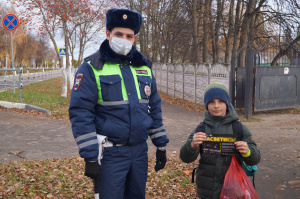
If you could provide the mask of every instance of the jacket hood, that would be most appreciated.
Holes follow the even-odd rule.
[[[235,120],[238,120],[239,118],[239,117],[234,108],[232,104],[231,103],[228,109],[228,113],[226,116],[218,117],[209,115],[211,114],[207,111],[206,110],[204,122],[208,125],[210,126],[214,126],[216,122],[217,123],[220,123],[220,125],[225,125],[230,123]]]

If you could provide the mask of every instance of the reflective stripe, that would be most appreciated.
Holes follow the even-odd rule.
[[[159,131],[165,129],[164,125],[159,128],[155,129],[149,129],[149,133],[154,133]]]
[[[91,132],[93,133],[90,133],[77,137],[75,140],[77,143],[82,140],[87,139],[92,137],[96,137],[96,132]]]
[[[129,104],[129,101],[127,100],[123,100],[125,101],[100,101],[96,102],[100,105],[105,106],[107,106],[120,105]],[[140,98],[139,103],[147,103],[148,105],[149,101],[148,99],[141,99]]]
[[[91,65],[91,61],[86,62],[88,63],[92,70],[93,70],[97,85],[98,93],[98,101],[103,101],[103,98],[101,89],[101,85],[100,81],[101,77],[99,76],[104,76],[119,75],[121,79],[121,87],[123,100],[128,100],[127,90],[126,89],[125,84],[122,73],[120,67],[123,67],[123,65],[107,62],[105,62],[101,70],[100,69],[96,69],[95,67]],[[151,78],[152,80],[152,73],[151,69],[147,66],[134,67],[134,66],[129,65],[132,74],[136,89],[138,99],[141,99],[141,92],[145,92],[144,89],[140,91],[139,81],[137,76],[146,76]],[[147,71],[147,73],[143,74],[138,74],[136,70],[140,70]],[[151,87],[151,83],[149,83],[150,88]],[[116,104],[111,104],[114,105]],[[108,105],[103,105],[106,106]]]
[[[140,98],[139,103],[147,103],[148,105],[149,101],[148,99],[141,99]]]
[[[144,89],[140,90],[140,89],[139,83],[138,76],[147,76],[151,78],[152,80],[152,76],[151,69],[147,66],[135,67],[130,66],[132,74],[133,74],[134,79],[137,92],[138,96],[138,99],[141,99],[141,92],[145,92]],[[147,74],[139,74],[138,75],[137,70],[143,70],[147,71]],[[151,84],[148,85],[151,87]]]
[[[123,77],[120,68],[120,64],[115,64],[107,62],[105,62],[102,69],[100,70],[93,67],[89,61],[88,63],[91,67],[94,73],[97,85],[98,91],[98,101],[103,101],[103,99],[101,89],[100,76],[107,76],[114,75],[118,75],[123,79]],[[126,93],[125,85],[124,81],[122,79],[121,84],[123,100],[128,100],[127,91]]]
[[[88,146],[96,144],[98,144],[98,140],[97,139],[93,139],[95,140],[91,140],[80,144],[77,146],[81,149]]]
[[[109,106],[118,105],[129,104],[129,101],[127,100],[123,100],[125,101],[98,101],[98,104],[104,106]]]
[[[152,139],[166,135],[166,132],[159,132],[161,133],[157,133],[149,137]]]

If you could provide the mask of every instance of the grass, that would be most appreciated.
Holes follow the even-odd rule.
[[[242,122],[259,122],[262,120],[259,118],[253,118],[255,117],[249,119],[243,118],[239,120]]]
[[[56,119],[67,118],[68,116],[68,109],[70,101],[71,90],[68,88],[68,98],[61,97],[62,87],[62,77],[58,77],[52,79],[39,82],[24,86],[21,91],[22,93],[21,98],[23,103],[37,106],[51,111],[51,116]],[[15,89],[15,93],[11,90],[3,92],[0,92],[0,101],[6,101],[19,103],[19,89]]]

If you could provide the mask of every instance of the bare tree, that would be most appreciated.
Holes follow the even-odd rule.
[[[115,1],[103,1],[81,0],[59,0],[55,1],[49,0],[34,0],[30,1],[24,0],[11,0],[22,9],[21,15],[26,22],[30,25],[35,25],[35,27],[39,29],[41,34],[48,34],[55,48],[58,49],[55,37],[57,33],[61,33],[64,39],[66,51],[66,70],[69,66],[69,59],[70,37],[74,31],[70,28],[69,24],[76,24],[85,23],[80,19],[87,18],[94,18],[91,15],[102,9],[112,6]],[[67,76],[66,72],[63,67],[63,76],[62,97],[67,97]],[[61,67],[63,65],[62,61],[58,52],[58,51],[55,51]],[[105,2],[105,4],[101,4],[101,9],[100,8],[100,3]],[[38,21],[39,25],[34,24]],[[74,82],[70,82],[71,85]]]
[[[233,34],[234,27],[233,14],[234,10],[235,0],[231,0],[230,3],[229,13],[228,20],[228,31],[226,41],[225,59],[225,64],[229,64],[230,56],[231,56],[232,44],[232,39],[234,35]]]
[[[287,30],[288,24],[297,24],[299,20],[299,4],[296,0],[276,1],[280,6],[285,5],[284,9],[279,10],[270,1],[264,0],[232,0],[228,1],[222,0],[177,0],[173,1],[169,0],[124,0],[122,6],[138,11],[143,15],[144,23],[140,33],[139,38],[136,44],[138,48],[155,62],[173,63],[192,62],[216,63],[221,62],[230,63],[231,51],[235,51],[250,43],[254,46],[261,46],[271,41],[278,31],[274,28],[274,24]],[[240,66],[243,66],[245,51],[242,50],[240,54]],[[291,27],[293,33],[296,29]]]

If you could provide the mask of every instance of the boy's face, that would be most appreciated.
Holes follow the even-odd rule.
[[[208,106],[207,104],[208,110],[211,116],[217,116],[221,117],[222,116],[226,116],[226,112],[227,106],[225,102],[219,99],[211,99],[213,100],[209,101]]]
[[[106,30],[106,34],[107,38],[109,41],[110,43],[113,36],[114,37],[120,38],[124,39],[127,39],[129,41],[134,42],[138,36],[134,35],[134,30],[130,29],[131,28],[116,27],[111,30],[112,31]]]

